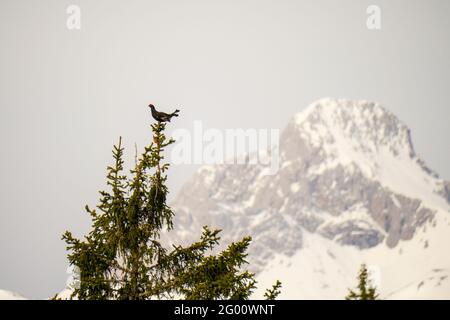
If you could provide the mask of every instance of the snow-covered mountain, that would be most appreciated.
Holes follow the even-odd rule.
[[[174,242],[193,240],[204,224],[223,229],[223,245],[251,234],[254,240],[250,250],[250,268],[257,273],[261,287],[269,287],[277,278],[283,282],[282,298],[342,299],[346,294],[348,287],[354,287],[357,269],[362,262],[368,263],[378,281],[382,298],[450,298],[450,255],[446,254],[450,239],[450,183],[439,178],[415,153],[408,127],[395,116],[377,103],[336,99],[323,99],[313,103],[305,110],[294,116],[282,133],[280,141],[280,168],[275,175],[264,175],[265,165],[222,165],[202,167],[181,190],[172,205],[175,212],[175,231]]]
[[[25,298],[19,294],[14,292],[9,291],[0,289],[0,300],[24,300]]]

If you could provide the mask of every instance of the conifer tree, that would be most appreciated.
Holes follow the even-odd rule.
[[[114,164],[107,168],[107,181],[110,191],[100,191],[100,202],[94,210],[86,205],[86,211],[90,214],[92,221],[92,229],[83,240],[77,239],[68,231],[62,236],[67,245],[69,263],[78,269],[78,285],[73,291],[72,298],[83,299],[106,299],[139,300],[167,298],[202,299],[248,299],[255,286],[254,274],[240,269],[246,264],[247,249],[251,241],[250,236],[232,244],[224,251],[216,255],[206,254],[220,242],[219,230],[211,230],[205,226],[199,241],[187,247],[174,246],[170,251],[160,243],[160,234],[165,229],[169,232],[173,227],[173,212],[166,203],[168,191],[166,184],[168,164],[163,162],[163,150],[175,141],[167,138],[164,133],[165,123],[158,122],[152,125],[153,140],[136,162],[134,169],[130,171],[131,177],[124,175],[124,168],[122,140],[113,149]]]
[[[281,292],[281,290],[280,290],[282,285],[280,281],[278,279],[274,285],[273,285],[271,289],[267,289],[265,295],[264,293],[264,297],[267,299],[265,300],[275,300]]]
[[[369,274],[366,265],[362,264],[358,274],[358,285],[356,291],[350,290],[348,295],[346,296],[346,300],[376,300],[379,296],[374,286],[370,283]]]

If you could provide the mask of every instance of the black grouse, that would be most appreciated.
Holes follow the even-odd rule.
[[[159,122],[170,122],[171,118],[175,116],[176,117],[178,117],[178,114],[180,110],[176,109],[173,113],[169,114],[162,112],[157,111],[154,105],[153,104],[149,104],[153,118]]]

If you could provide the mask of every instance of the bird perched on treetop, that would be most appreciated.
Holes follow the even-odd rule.
[[[176,109],[173,113],[169,114],[162,112],[157,111],[154,105],[153,104],[149,104],[153,118],[159,122],[170,122],[171,118],[175,116],[176,117],[178,117],[178,114],[180,110]]]

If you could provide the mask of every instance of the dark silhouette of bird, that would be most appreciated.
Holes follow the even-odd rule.
[[[149,104],[149,106],[151,109],[152,117],[159,122],[170,122],[171,118],[175,116],[176,117],[178,117],[178,114],[180,110],[176,109],[173,113],[169,114],[162,112],[157,111],[154,105],[153,104]]]

